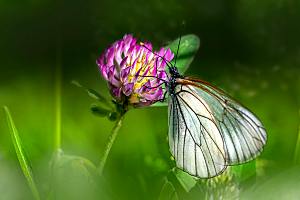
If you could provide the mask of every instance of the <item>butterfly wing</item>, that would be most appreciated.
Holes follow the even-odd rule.
[[[260,121],[253,113],[229,96],[219,89],[206,82],[199,80],[192,79],[186,81],[191,81],[195,85],[194,87],[197,92],[199,96],[200,96],[209,104],[213,114],[219,127],[220,131],[223,136],[227,154],[227,161],[229,165],[241,164],[253,159],[261,153],[265,144],[267,140],[267,135],[265,129]],[[191,84],[190,87],[193,87]]]
[[[180,79],[175,89],[176,93],[171,95],[171,100],[169,103],[169,142],[171,151],[175,158],[178,167],[193,175],[200,177],[212,177],[219,174],[229,165],[233,165],[246,162],[256,157],[262,150],[266,142],[266,133],[261,123],[254,114],[242,106],[220,90],[203,81],[187,80]]]
[[[224,144],[222,136],[214,122],[214,120],[210,114],[211,111],[205,101],[198,96],[194,95],[194,91],[190,90],[188,86],[176,86],[176,94],[172,94],[169,103],[169,142],[171,153],[175,158],[177,166],[192,175],[204,178],[213,177],[224,171],[226,167],[226,157]]]

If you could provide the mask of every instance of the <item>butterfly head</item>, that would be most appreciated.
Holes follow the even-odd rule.
[[[171,76],[172,79],[183,78],[183,77],[179,72],[176,66],[172,66],[170,67],[169,68],[169,72]]]
[[[167,85],[168,85],[169,90],[168,90],[171,96],[175,94],[175,88],[177,84],[177,78],[183,78],[182,74],[181,76],[180,73],[179,74],[178,69],[174,66],[170,66],[169,68],[169,72],[171,76],[170,77],[169,81]]]

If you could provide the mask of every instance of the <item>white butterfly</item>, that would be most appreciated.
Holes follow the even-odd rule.
[[[266,131],[262,124],[254,114],[221,90],[204,81],[187,77],[180,75],[176,66],[176,56],[174,66],[162,56],[156,55],[166,62],[169,68],[170,77],[165,82],[169,96],[169,107],[168,112],[169,122],[169,142],[170,150],[176,161],[176,166],[194,176],[202,178],[210,178],[221,174],[228,166],[241,164],[251,160],[258,156],[262,151],[267,139]],[[179,40],[177,55],[180,44]]]
[[[267,138],[265,129],[262,124],[255,115],[223,92],[210,84],[204,81],[181,76],[178,72],[176,66],[170,66],[170,81],[167,83],[169,95],[169,140],[170,150],[176,161],[176,166],[194,176],[202,178],[210,178],[219,175],[225,170],[227,166],[241,164],[253,159],[261,153],[266,142]]]

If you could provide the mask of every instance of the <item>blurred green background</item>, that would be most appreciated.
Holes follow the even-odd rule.
[[[62,148],[65,153],[85,157],[98,165],[102,151],[113,124],[105,118],[100,118],[91,114],[88,106],[95,101],[88,97],[85,92],[69,83],[74,79],[87,86],[95,89],[109,98],[105,82],[100,75],[95,60],[107,46],[127,33],[132,33],[141,40],[151,41],[157,49],[182,35],[192,33],[198,35],[201,41],[200,49],[186,74],[206,80],[222,88],[256,113],[265,125],[268,135],[268,142],[263,153],[256,162],[256,171],[251,179],[240,184],[240,198],[295,199],[299,195],[300,179],[300,166],[295,152],[300,124],[300,11],[300,0],[267,0],[263,1],[233,0],[184,0],[121,1],[113,0],[99,1],[95,0],[75,1],[1,0],[0,5],[0,61],[0,106],[7,105],[10,109],[34,172],[35,178],[43,200],[52,195],[50,181],[52,177],[49,167],[53,152],[55,127],[55,70],[61,66],[62,72],[61,119],[62,131]],[[95,199],[158,199],[166,176],[174,165],[170,158],[167,140],[167,107],[132,109],[127,115],[107,162],[104,173],[104,179]],[[3,112],[0,112],[0,199],[33,199],[17,160]],[[184,199],[201,199],[200,185],[184,196]],[[62,182],[72,180],[73,176],[67,173],[61,173]],[[84,187],[78,187],[74,192],[85,194]],[[59,197],[53,199],[65,199]],[[185,26],[181,25],[184,20]]]

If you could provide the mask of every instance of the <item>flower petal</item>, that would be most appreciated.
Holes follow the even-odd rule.
[[[124,85],[123,89],[123,93],[127,96],[130,96],[133,90],[134,84],[135,83],[129,83],[125,85]]]

